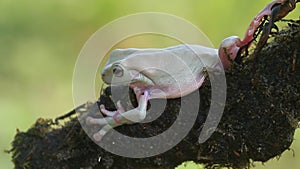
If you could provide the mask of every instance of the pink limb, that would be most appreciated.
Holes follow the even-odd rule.
[[[139,122],[145,119],[146,115],[147,103],[149,99],[149,92],[145,90],[144,95],[140,95],[139,103],[138,107],[134,109],[124,112],[124,109],[120,103],[120,101],[119,100],[117,104],[118,110],[116,111],[107,111],[103,105],[100,106],[101,112],[108,116],[104,118],[99,118],[87,117],[86,121],[88,125],[99,125],[103,126],[100,130],[93,135],[93,138],[97,141],[101,141],[101,140],[106,133],[113,128],[119,126],[123,124],[128,124],[136,122]]]
[[[283,18],[284,17],[291,11],[296,8],[296,3],[299,1],[293,0],[274,0],[274,1],[270,3],[262,10],[258,13],[251,23],[245,34],[245,36],[240,45],[243,46],[245,46],[249,44],[253,40],[255,32],[256,32],[261,23],[263,18],[266,16],[272,16],[273,14],[273,21],[269,21],[272,22],[274,22]],[[274,8],[275,7],[279,6],[276,9],[275,11]],[[271,25],[274,23],[270,23]]]
[[[254,34],[257,29],[259,26],[262,20],[265,16],[270,16],[272,11],[272,7],[276,4],[279,4],[284,2],[286,0],[275,0],[267,5],[264,9],[260,11],[252,21],[246,32],[243,40],[242,40],[240,45],[243,46],[247,45],[249,43],[253,40]]]

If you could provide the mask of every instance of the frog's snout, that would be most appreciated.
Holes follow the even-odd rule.
[[[103,81],[107,81],[105,80],[107,76],[106,75],[105,73],[101,73],[101,78]]]
[[[101,73],[101,78],[104,83],[109,84],[109,82],[112,80],[109,80],[109,76],[107,74],[103,73]]]

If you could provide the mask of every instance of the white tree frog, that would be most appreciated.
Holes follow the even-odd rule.
[[[240,47],[237,47],[241,41],[238,37],[233,36],[223,40],[219,49],[208,48],[198,45],[191,45],[183,44],[166,48],[161,48],[137,49],[133,48],[123,49],[117,49],[111,52],[109,59],[102,71],[102,78],[105,83],[111,85],[128,85],[134,90],[138,103],[138,107],[128,111],[125,111],[120,102],[117,102],[118,111],[109,111],[105,109],[104,105],[100,106],[101,112],[108,116],[104,118],[98,118],[88,117],[86,122],[90,125],[103,125],[102,129],[93,135],[94,139],[98,142],[112,128],[127,123],[139,122],[145,119],[146,113],[147,103],[149,99],[158,98],[178,98],[190,94],[199,88],[205,80],[207,70],[214,71],[223,71],[223,68],[228,69],[235,58]]]
[[[256,32],[265,16],[274,17],[271,24],[277,19],[282,18],[294,9],[297,1],[293,0],[275,0],[270,3],[261,11],[257,15],[253,20],[246,32],[244,39],[240,40],[237,36],[232,36],[223,40],[219,49],[209,48],[197,45],[181,45],[160,49],[119,49],[112,51],[110,58],[106,65],[102,71],[102,78],[105,83],[113,85],[128,85],[134,89],[138,102],[138,107],[126,112],[119,102],[117,104],[118,110],[112,112],[105,109],[104,105],[100,106],[101,111],[108,116],[100,119],[89,117],[86,120],[89,125],[102,125],[103,127],[100,131],[92,135],[96,141],[100,141],[103,136],[112,128],[127,123],[141,122],[146,116],[146,109],[148,100],[154,98],[176,98],[184,96],[191,93],[199,88],[205,79],[206,75],[205,70],[218,71],[230,68],[232,61],[236,59],[238,52],[244,52],[250,46],[252,41],[257,37]]]

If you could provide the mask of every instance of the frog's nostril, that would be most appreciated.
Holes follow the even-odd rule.
[[[103,77],[105,77],[105,74],[103,73],[100,75]]]

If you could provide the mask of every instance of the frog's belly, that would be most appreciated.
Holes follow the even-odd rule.
[[[194,79],[181,79],[183,80],[176,83],[176,82],[172,84],[162,86],[160,85],[153,87],[149,90],[150,92],[150,98],[178,98],[189,94],[193,92],[199,88],[201,86],[205,79],[205,75],[203,74],[201,74],[201,75]]]

